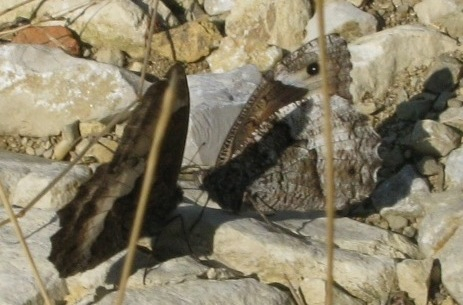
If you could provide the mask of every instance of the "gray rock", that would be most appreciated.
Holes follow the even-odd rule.
[[[428,194],[429,192],[429,187],[425,179],[420,176],[411,165],[406,165],[395,175],[381,183],[376,189],[371,196],[372,202],[376,209],[381,212],[382,215],[397,215],[402,216],[408,219],[414,219],[422,214],[422,210],[420,206],[416,204],[413,195],[421,193]]]
[[[461,204],[460,206],[460,210],[455,213],[459,213],[460,219],[459,218],[460,225],[450,237],[446,244],[437,256],[441,262],[442,272],[442,282],[444,286],[449,292],[451,296],[455,299],[458,304],[463,304],[463,285],[461,281],[463,274],[463,268],[461,264],[461,254],[463,250],[462,246],[463,244],[463,229],[461,225]]]
[[[452,188],[461,189],[463,182],[463,147],[459,147],[461,148],[456,149],[450,153],[445,163],[445,180],[447,188]]]
[[[362,37],[349,44],[349,49],[351,53],[351,59],[353,66],[351,74],[353,81],[351,88],[351,92],[354,98],[354,102],[361,101],[365,95],[370,95],[374,98],[382,98],[393,83],[394,77],[399,72],[408,67],[422,65],[423,61],[436,57],[440,54],[457,49],[456,41],[434,30],[418,25],[405,25],[403,26],[398,26],[370,35]],[[416,45],[426,45],[426,48],[417,48]]]
[[[254,279],[249,278],[247,279],[241,279],[221,281],[211,280],[203,280],[189,281],[172,285],[152,287],[141,289],[128,289],[125,295],[124,304],[132,305],[141,304],[177,305],[198,304],[210,305],[219,304],[231,304],[244,305],[259,304],[282,305],[290,305],[294,304],[290,296],[274,287],[260,283]],[[104,297],[98,304],[100,305],[113,304],[116,296],[118,292],[112,292]]]
[[[443,54],[436,59],[429,68],[427,77],[424,85],[426,90],[436,93],[441,93],[447,91],[451,91],[455,87],[459,80],[462,74],[463,64],[455,58],[447,54]]]
[[[443,170],[443,165],[437,162],[434,158],[429,156],[426,156],[419,160],[419,161],[416,165],[417,170],[423,175],[428,176],[436,175],[440,173],[441,170]]]
[[[300,289],[301,293],[305,296],[310,296],[310,301],[307,302],[308,305],[320,305],[327,304],[326,297],[326,293],[320,293],[326,291],[326,282],[322,279],[303,279],[300,285]],[[354,305],[364,305],[365,303],[358,299],[350,295],[341,289],[334,285],[333,292],[333,304]]]
[[[308,280],[324,278],[326,254],[324,242],[310,237],[293,236],[274,227],[270,227],[254,219],[246,218],[238,219],[234,216],[219,210],[207,208],[190,236],[190,242],[194,247],[193,251],[198,254],[203,253],[212,259],[220,262],[228,267],[246,274],[255,274],[264,282],[282,283],[286,286],[288,281],[297,289],[301,284],[302,277]],[[384,256],[361,254],[349,250],[336,248],[335,253],[335,279],[338,286],[349,294],[367,303],[380,304],[381,300],[386,300],[395,277],[394,264],[391,258]],[[181,232],[164,231],[165,240],[157,246],[163,250],[163,256],[178,252],[183,253],[188,253],[188,247],[181,248],[173,246],[178,238],[183,239]],[[294,219],[294,224],[300,229],[321,215],[319,213],[307,214],[289,213],[276,219]],[[187,227],[195,220],[201,208],[193,206],[182,206],[176,211],[182,215]],[[406,249],[406,253],[417,253],[413,243],[407,242],[408,246],[391,251],[386,250],[377,252],[398,254]],[[359,241],[366,235],[361,234],[353,238],[350,246],[355,247],[355,240]],[[364,242],[359,248],[368,248],[368,242]],[[397,239],[391,249],[401,243]],[[398,235],[389,232],[393,240]],[[304,295],[305,300],[313,298],[309,295]],[[370,286],[371,281],[376,282],[374,287]],[[247,216],[259,217],[254,213]],[[368,238],[371,244],[378,244]],[[359,227],[356,232],[352,227],[353,232],[360,233]],[[324,227],[323,221],[318,226]],[[405,242],[406,238],[398,237]],[[349,234],[344,234],[347,240]],[[318,228],[319,233],[324,229]],[[354,221],[345,220],[354,224]],[[311,228],[306,231],[311,232]]]
[[[422,198],[420,204],[425,208],[425,215],[419,224],[418,244],[422,252],[427,256],[439,259],[441,264],[442,280],[444,286],[458,303],[463,303],[463,286],[461,279],[463,276],[463,267],[460,263],[463,243],[463,229],[461,224],[463,223],[463,197],[460,189],[459,190],[437,193]]]
[[[221,14],[227,12],[231,10],[236,1],[234,0],[204,0],[204,8],[207,13],[208,14],[212,16],[215,15]]]
[[[404,164],[405,160],[403,153],[401,149],[398,145],[393,145],[395,146],[391,149],[389,150],[384,148],[380,150],[379,149],[380,157],[383,161],[383,166],[388,168],[397,169],[401,167]]]
[[[453,190],[440,193],[434,193],[427,196],[420,196],[419,204],[424,208],[424,216],[420,222],[418,227],[419,233],[417,241],[421,251],[428,257],[438,254],[449,240],[455,233],[457,229],[461,226],[460,222],[463,216],[463,197],[460,190]]]
[[[79,129],[80,135],[83,139],[84,138],[91,136],[95,136],[101,133],[105,130],[106,126],[106,125],[98,121],[88,121],[86,122],[80,122],[79,125]]]
[[[206,58],[212,72],[220,73],[228,71],[250,64],[256,65],[261,71],[269,70],[276,62],[282,58],[282,51],[280,48],[273,46],[268,46],[265,44],[258,44],[252,47],[252,48],[248,53],[247,41],[243,38],[224,37],[221,41],[219,48]]]
[[[113,65],[121,67],[124,65],[125,61],[125,57],[123,53],[119,50],[108,48],[102,47],[97,50],[97,51],[93,56],[94,59],[99,62]]]
[[[335,245],[341,249],[352,251],[368,255],[398,258],[416,258],[420,257],[418,249],[410,240],[401,235],[347,218],[336,218],[335,237]],[[307,237],[321,242],[325,242],[326,236],[326,218],[315,218],[310,221],[298,219],[274,220],[274,222],[291,231],[295,234]],[[287,217],[287,215],[283,214],[273,218]]]
[[[413,260],[407,259],[397,263],[397,274],[399,290],[407,292],[410,298],[414,300],[414,305],[427,305],[428,297],[428,292],[430,284],[431,271],[433,264],[433,259],[419,260]]]
[[[363,11],[351,4],[345,1],[328,1],[325,7],[325,29],[326,33],[340,33],[345,38],[350,41],[363,36],[375,33],[377,29],[377,21],[375,17]],[[303,40],[307,42],[318,37],[319,36],[318,21],[318,12],[308,21],[306,28],[307,34]]]
[[[448,102],[455,96],[455,93],[451,91],[445,91],[441,93],[440,93],[433,105],[433,110],[435,110],[437,112],[441,112],[445,110],[448,106]]]
[[[182,256],[184,257],[174,258],[161,263],[145,271],[144,269],[139,270],[131,276],[128,283],[128,287],[136,288],[140,288],[140,286],[153,287],[181,283],[185,281],[195,280],[207,272],[209,268],[190,256]]]
[[[0,154],[0,177],[2,185],[5,187],[11,204],[24,207],[57,176],[69,165],[63,162],[52,161],[37,157],[1,151]],[[50,209],[58,209],[70,201],[75,195],[80,185],[90,177],[90,170],[85,166],[78,165],[74,167],[44,196],[35,204],[35,208]]]
[[[416,151],[425,155],[429,155],[439,157],[445,156],[460,144],[461,136],[451,128],[438,122],[430,120],[421,120],[416,123],[410,137],[410,144]]]
[[[268,45],[274,45],[292,51],[298,48],[301,44],[304,38],[305,27],[310,17],[310,12],[312,11],[311,2],[306,0],[301,1],[297,0],[259,0],[257,1],[236,1],[229,15],[226,19],[225,30],[228,37],[235,38],[246,38],[247,42],[252,43],[262,42]]]
[[[84,158],[94,158],[96,162],[101,163],[108,163],[112,160],[114,153],[119,145],[116,141],[106,138],[102,137],[85,153]],[[76,147],[75,151],[79,154],[89,145],[90,141],[87,139],[83,139]]]
[[[244,105],[253,91],[257,86],[261,79],[261,75],[255,66],[249,65],[227,73],[219,74],[211,74],[189,75],[188,77],[191,105],[190,123],[185,152],[185,158],[190,165],[192,162],[201,165],[214,165],[221,146],[231,126]]]
[[[439,115],[439,122],[444,124],[455,128],[462,132],[463,132],[463,107],[459,107],[461,108],[450,108],[446,110]]]
[[[448,100],[447,105],[450,108],[458,108],[463,106],[463,97],[459,96],[460,97],[453,98]]]
[[[248,64],[255,64],[261,70],[268,70],[282,55],[281,48],[293,51],[302,45],[305,33],[305,27],[309,19],[311,10],[310,1],[306,0],[301,1],[295,0],[259,0],[257,1],[236,1],[225,21],[225,31],[227,35],[221,42],[219,48],[207,58],[209,64],[213,72],[223,72]]]
[[[463,5],[459,7],[459,9],[446,15],[439,18],[434,22],[442,31],[446,33],[451,37],[456,39],[461,40],[463,36],[463,26],[461,22],[463,15],[462,9]]]
[[[55,146],[53,150],[53,158],[56,160],[63,160],[68,154],[74,146],[80,135],[77,121],[73,122],[73,123],[63,126],[61,134],[62,138]]]
[[[39,292],[29,264],[18,241],[12,225],[9,224],[0,228],[0,245],[2,262],[0,268],[0,303],[13,305],[20,304],[44,304],[44,301]],[[33,209],[19,220],[23,233],[26,237],[26,241],[31,249],[32,254],[43,280],[50,298],[59,300],[64,298],[67,293],[66,282],[62,279],[58,278],[58,273],[53,266],[47,259],[50,249],[49,237],[56,231],[58,226],[57,221],[52,218],[56,216],[54,211],[45,211],[37,209]],[[0,217],[2,220],[7,218],[3,205],[0,209]],[[15,209],[16,213],[20,211]]]
[[[269,282],[285,282],[285,276],[296,288],[301,278],[324,278],[326,262],[325,245],[316,241],[304,242],[298,239],[269,229],[261,223],[250,219],[242,219],[227,222],[216,229],[214,236],[214,257],[228,266],[247,274],[257,273],[260,279]],[[387,291],[391,291],[395,271],[393,260],[389,258],[361,255],[347,250],[335,249],[335,265],[334,276],[336,283],[351,295],[368,303],[377,304],[386,301],[388,295]],[[370,285],[372,281],[375,283],[374,288]],[[310,296],[304,296],[305,299],[310,299]]]
[[[188,22],[168,31],[156,33],[153,35],[151,45],[152,51],[164,57],[174,60],[185,62],[195,62],[210,54],[212,49],[217,47],[222,37],[215,24],[210,21],[204,19],[202,20]]]
[[[418,3],[414,6],[414,10],[416,13],[421,23],[426,24],[432,24],[433,21],[448,14],[454,12],[458,8],[457,1],[453,0],[423,0]]]
[[[349,0],[347,1],[354,5],[358,7],[359,7],[366,1],[364,0]]]
[[[425,117],[428,113],[432,107],[433,103],[436,98],[435,94],[425,93],[421,93],[411,98],[408,102],[403,102],[398,105],[396,111],[397,116],[399,119],[406,120],[416,121]]]
[[[46,136],[59,134],[63,126],[78,120],[84,121],[93,119],[98,120],[107,117],[124,109],[136,99],[135,88],[139,81],[137,76],[113,66],[73,57],[60,50],[41,46],[7,44],[0,47],[0,77],[2,85],[0,87],[2,115],[0,119],[0,134],[18,134],[32,136]]]
[[[424,0],[414,6],[414,9],[421,23],[434,26],[449,34],[451,37],[458,38],[463,36],[463,27],[460,21],[461,21],[463,14],[461,11],[463,4],[458,0]]]
[[[401,232],[408,224],[408,220],[404,217],[396,215],[387,214],[383,216],[387,221],[391,230],[395,232]]]
[[[7,10],[22,1],[13,0],[15,1],[2,1],[0,5],[0,11],[7,11],[0,18],[0,22],[12,21],[19,16],[28,18],[31,16],[31,12],[35,12],[36,18],[43,19],[50,19],[50,16],[55,17],[52,24],[57,25],[55,20],[62,20],[60,25],[67,26],[77,33],[79,33],[79,38],[83,41],[95,47],[108,47],[124,51],[132,57],[142,57],[144,48],[145,36],[145,32],[148,27],[148,19],[140,7],[131,1],[121,0],[94,2],[89,2],[85,0],[76,1],[68,0],[53,0],[42,3],[31,2],[18,6],[13,10]],[[73,22],[67,23],[68,20]]]

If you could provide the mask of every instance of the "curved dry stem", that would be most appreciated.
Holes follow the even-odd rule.
[[[30,265],[35,279],[38,286],[39,286],[40,292],[44,300],[45,304],[49,305],[53,304],[50,298],[47,293],[46,288],[35,263],[32,256],[31,252],[26,242],[20,226],[16,218],[9,202],[2,184],[0,182],[0,200],[2,201],[6,211],[13,225],[17,238],[21,245],[26,258]]]

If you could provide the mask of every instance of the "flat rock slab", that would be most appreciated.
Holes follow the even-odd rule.
[[[135,87],[138,83],[138,77],[131,73],[114,66],[77,58],[71,56],[58,49],[35,45],[24,45],[9,44],[0,46],[0,94],[2,98],[0,102],[0,134],[15,134],[40,137],[59,134],[63,127],[76,121],[99,120],[106,118],[125,108],[136,100]]]
[[[0,228],[0,256],[1,260],[0,269],[0,304],[18,305],[21,304],[43,304],[43,300],[40,295],[38,287],[33,277],[31,269],[11,224],[8,224]],[[19,223],[22,228],[26,241],[30,248],[36,264],[51,298],[58,299],[63,299],[67,292],[65,280],[58,278],[58,273],[53,266],[47,259],[50,249],[49,237],[58,229],[58,224],[55,212],[45,211],[35,209],[27,213],[25,217],[19,219]],[[0,209],[0,217],[2,220],[7,218],[3,205]]]
[[[10,203],[15,206],[25,206],[38,194],[54,179],[63,171],[68,167],[68,163],[62,162],[52,161],[38,157],[4,151],[0,151],[0,181],[5,189]],[[56,210],[70,201],[76,194],[79,186],[91,176],[91,172],[88,167],[81,165],[77,165],[72,168],[55,186],[36,203],[34,207],[39,208]]]

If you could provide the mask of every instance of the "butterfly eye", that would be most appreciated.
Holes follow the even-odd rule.
[[[312,63],[307,66],[306,71],[309,75],[313,76],[318,74],[319,72],[319,66],[317,62],[313,63]]]

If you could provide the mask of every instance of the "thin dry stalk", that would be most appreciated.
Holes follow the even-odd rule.
[[[41,278],[38,270],[36,265],[34,261],[30,250],[26,242],[20,226],[16,218],[9,202],[2,184],[0,182],[0,200],[2,201],[6,211],[13,225],[17,238],[21,245],[27,260],[30,265],[35,279],[38,286],[39,286],[40,292],[43,298],[46,305],[51,305],[53,304],[47,293],[44,283]]]
[[[293,297],[293,298],[297,304],[298,305],[307,305],[307,304],[304,299],[303,299],[289,279],[287,275],[288,274],[284,274],[286,281],[287,281],[290,292]]]
[[[117,123],[126,111],[133,107],[134,103],[132,103],[120,114],[115,116],[113,120],[107,125],[105,129],[96,136],[92,138],[88,145],[82,150],[72,162],[57,176],[40,192],[19,212],[14,216],[17,218],[23,217],[36,203],[68,173],[82,158],[85,154],[92,146],[98,142],[101,137],[109,133],[112,129]],[[10,219],[6,219],[1,221],[0,222],[0,227],[10,222]]]
[[[158,122],[154,123],[153,137],[142,186],[140,197],[138,203],[133,226],[129,241],[126,257],[121,275],[119,289],[115,304],[122,305],[124,298],[128,280],[133,263],[137,244],[143,222],[147,204],[149,198],[151,185],[156,174],[156,168],[159,161],[160,149],[162,141],[164,137],[173,107],[175,95],[173,91],[178,80],[178,76],[174,73],[172,78],[166,91],[163,98],[161,112]],[[143,88],[143,84],[151,48],[152,37],[156,20],[156,16],[159,0],[154,0],[151,12],[151,19],[145,53],[138,94],[141,96]]]
[[[95,4],[101,0],[92,0],[87,3],[76,6],[62,11],[63,12],[58,12],[53,16],[43,17],[39,19],[32,21],[31,19],[31,23],[11,29],[3,31],[0,31],[0,38],[5,36],[19,31],[26,28],[39,25],[46,22],[56,20],[76,10],[83,8],[87,8]],[[37,1],[35,0],[28,0],[19,4],[0,12],[0,16],[13,10],[21,6],[30,2]]]
[[[316,8],[318,11],[318,24],[320,31],[319,35],[320,55],[320,68],[322,79],[322,91],[324,118],[324,126],[323,130],[324,142],[326,148],[324,157],[326,161],[325,174],[326,187],[325,198],[325,208],[327,217],[326,232],[327,257],[325,305],[333,305],[333,282],[334,254],[334,215],[335,217],[334,204],[335,191],[334,176],[333,149],[332,124],[332,113],[329,94],[329,86],[327,78],[327,67],[326,62],[327,56],[324,17],[324,0],[316,0]]]
[[[1,16],[16,9],[17,8],[34,1],[38,1],[36,0],[26,0],[24,1],[19,3],[0,12],[0,16]]]
[[[150,14],[151,16],[151,20],[148,33],[148,38],[146,42],[146,47],[143,62],[143,66],[141,71],[140,82],[138,90],[138,94],[139,98],[142,94],[143,90],[143,85],[146,74],[150,52],[151,52],[151,48],[152,38],[156,21],[156,17],[158,6],[159,1],[155,0],[153,4],[153,7]]]
[[[173,92],[179,77],[174,73],[171,78],[167,89],[163,97],[161,114],[154,127],[153,133],[154,135],[149,155],[140,197],[137,207],[136,213],[125,261],[121,277],[117,299],[115,304],[120,305],[123,303],[124,295],[127,285],[128,278],[131,270],[135,254],[136,246],[140,233],[153,180],[156,175],[156,168],[159,163],[161,144],[164,139],[176,96],[176,92]]]

